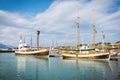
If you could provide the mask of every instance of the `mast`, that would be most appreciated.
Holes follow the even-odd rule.
[[[96,29],[96,25],[95,16],[93,16],[93,48],[97,47],[96,46],[96,33],[97,33]]]
[[[19,44],[22,44],[22,35],[20,35],[20,39]]]
[[[31,36],[31,49],[32,47],[32,34]]]
[[[54,41],[52,41],[52,42],[52,46],[54,49],[55,45]]]
[[[102,32],[102,49],[106,48],[105,47],[105,35],[103,31]]]
[[[24,44],[25,42],[25,36],[24,38]]]
[[[18,49],[22,48],[21,47],[22,41],[22,35],[20,35],[20,39]]]
[[[77,31],[77,47],[79,50],[80,46],[80,34],[79,23],[79,19],[80,17],[78,15],[76,21],[76,25],[77,29],[76,27]]]
[[[39,37],[40,31],[38,29],[37,34],[37,47],[39,50]]]

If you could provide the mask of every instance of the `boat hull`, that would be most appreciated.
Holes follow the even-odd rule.
[[[64,53],[62,54],[63,58],[82,58],[95,59],[109,59],[109,53],[100,53],[88,54],[74,54],[76,53],[70,54],[66,54]]]
[[[26,51],[28,52],[22,51],[15,51],[16,56],[17,54],[20,55],[41,55],[42,56],[49,55],[49,51],[43,51],[39,50],[41,51],[37,50],[39,51]]]

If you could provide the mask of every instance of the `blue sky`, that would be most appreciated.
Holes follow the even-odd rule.
[[[17,46],[19,42],[20,35],[22,35],[25,39],[28,44],[30,43],[30,38],[32,34],[33,41],[33,45],[36,46],[36,31],[39,30],[41,31],[40,38],[40,45],[43,46],[51,46],[53,41],[54,42],[59,45],[76,45],[77,43],[76,25],[75,22],[77,14],[78,13],[79,13],[80,19],[79,24],[80,22],[80,39],[82,44],[86,43],[91,44],[92,42],[92,30],[93,18],[94,16],[96,21],[97,35],[97,42],[101,42],[101,31],[104,31],[106,38],[105,37],[105,42],[109,42],[113,43],[120,40],[120,0],[0,0],[0,43]],[[93,15],[93,11],[94,9],[95,13]]]
[[[0,0],[0,9],[2,10],[6,10],[7,11],[21,13],[21,14],[28,13],[31,15],[35,15],[36,14],[44,11],[52,4],[53,0]]]
[[[26,11],[24,12],[30,12],[30,10],[34,11],[35,12],[43,11],[50,6],[50,4],[54,1],[52,0],[48,0],[46,3],[46,0],[1,0],[0,4],[0,8],[6,10],[11,11],[15,12],[13,11],[17,11],[20,12],[18,11],[22,12]],[[6,6],[7,5],[9,6]]]

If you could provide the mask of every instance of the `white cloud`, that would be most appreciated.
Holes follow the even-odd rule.
[[[76,33],[76,26],[75,21],[77,14],[78,11],[77,11],[79,8],[80,23],[80,27],[81,43],[91,43],[92,39],[91,32],[92,34],[92,32],[93,14],[92,10],[95,10],[95,13],[96,25],[98,33],[97,36],[98,36],[97,40],[98,42],[101,41],[101,32],[102,30],[105,31],[106,35],[108,35],[106,41],[114,42],[115,41],[119,40],[119,35],[117,34],[120,34],[119,29],[120,31],[120,22],[119,24],[120,18],[120,11],[118,10],[119,11],[109,13],[114,5],[114,0],[93,0],[89,1],[81,0],[80,1],[76,0],[67,0],[63,1],[54,1],[51,5],[45,12],[41,12],[35,16],[32,16],[32,17],[28,19],[23,15],[16,13],[12,13],[0,10],[0,42],[3,43],[3,42],[8,44],[17,46],[19,38],[19,37],[21,34],[25,36],[28,43],[30,43],[30,36],[32,33],[34,46],[36,45],[36,30],[40,30],[41,31],[40,38],[40,44],[45,46],[50,45],[53,40],[57,41],[59,46],[59,44],[64,45],[62,44],[69,45],[76,45],[77,36]],[[114,32],[114,36],[113,34]]]

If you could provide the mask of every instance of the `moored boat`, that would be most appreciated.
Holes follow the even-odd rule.
[[[29,55],[39,55],[44,56],[49,54],[49,51],[47,50],[16,50],[15,53],[16,54]]]
[[[44,56],[49,55],[49,50],[44,48],[45,49],[40,49],[30,48],[30,46],[25,43],[22,43],[22,40],[20,40],[18,48],[19,49],[15,51],[15,54],[30,55],[39,55]]]
[[[110,57],[110,53],[106,51],[107,52],[99,52],[89,51],[85,52],[87,51],[82,52],[78,52],[74,53],[66,51],[61,51],[63,58],[82,58],[95,59],[108,59],[108,61]]]
[[[81,46],[80,43],[80,34],[79,19],[79,15],[76,20],[76,25],[77,29],[76,27],[77,31],[76,29],[77,33],[77,50],[80,52],[67,51],[63,50],[65,51],[61,51],[61,53],[64,59],[65,58],[83,58],[98,59],[105,59],[109,60],[111,55],[109,51],[107,50],[105,50],[104,45],[104,39],[105,37],[102,31],[102,37],[103,49],[102,50],[96,49],[96,32],[97,34],[95,22],[94,20],[93,25],[93,45],[92,43],[93,47],[91,48],[90,48],[86,46]]]

